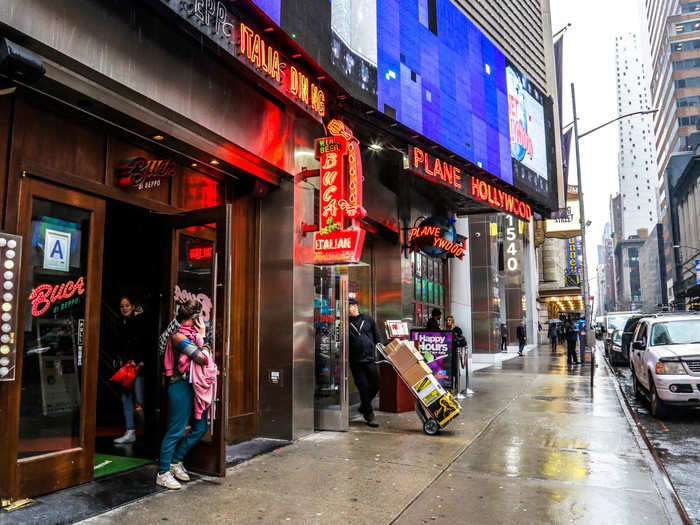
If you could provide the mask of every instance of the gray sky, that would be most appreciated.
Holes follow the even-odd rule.
[[[564,35],[564,65],[563,121],[565,125],[572,121],[571,100],[571,82],[575,84],[577,108],[579,119],[579,134],[617,117],[615,77],[615,36],[627,32],[639,32],[642,28],[644,12],[639,0],[550,0],[552,15],[552,27],[554,34],[568,23],[573,24]],[[611,125],[580,140],[582,181],[586,216],[592,223],[587,232],[589,279],[595,278],[595,268],[597,264],[597,245],[601,244],[603,228],[609,217],[609,196],[618,192],[617,154],[618,150],[617,124]],[[576,184],[574,145],[572,141],[569,181]],[[598,303],[595,279],[592,279],[590,288]]]

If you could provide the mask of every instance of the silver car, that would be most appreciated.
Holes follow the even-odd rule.
[[[650,403],[652,415],[659,418],[666,416],[675,407],[700,407],[700,316],[695,314],[677,315],[658,315],[640,320],[634,333],[631,344],[630,365],[632,371],[634,391],[638,397],[647,397]]]

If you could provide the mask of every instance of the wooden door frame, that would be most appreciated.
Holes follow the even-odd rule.
[[[23,172],[19,186],[19,198],[16,204],[16,215],[8,213],[6,223],[9,229],[25,236],[22,255],[24,263],[18,297],[18,312],[26,312],[28,295],[26,266],[30,260],[31,241],[26,236],[30,234],[32,206],[35,197],[83,209],[90,212],[90,222],[87,270],[85,346],[83,360],[80,418],[81,431],[79,447],[18,460],[18,448],[24,338],[24,315],[18,317],[16,367],[16,378],[6,390],[7,423],[4,435],[6,447],[3,465],[0,465],[0,473],[8,476],[7,489],[9,497],[13,499],[52,492],[62,488],[87,482],[93,479],[95,435],[97,368],[99,353],[101,282],[105,212],[106,203],[103,199],[57,185],[46,183]]]
[[[169,319],[162,319],[165,327],[174,314],[172,296],[177,279],[178,267],[179,231],[190,226],[208,224],[214,222],[218,222],[215,234],[215,270],[213,302],[216,323],[221,319],[221,326],[216,327],[214,346],[215,360],[219,369],[216,398],[216,426],[213,431],[211,444],[200,442],[193,447],[192,454],[199,457],[189,458],[188,468],[209,474],[225,476],[226,444],[226,434],[228,426],[228,370],[231,330],[230,324],[231,292],[231,248],[232,204],[224,204],[214,207],[189,211],[166,217],[164,226],[170,229],[170,268],[169,277],[163,297],[169,301],[168,305],[162,305],[163,314],[170,313]]]

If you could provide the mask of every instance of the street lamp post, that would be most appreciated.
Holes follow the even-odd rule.
[[[590,345],[591,331],[591,313],[589,303],[588,266],[586,258],[586,235],[585,228],[586,224],[580,162],[579,144],[579,140],[585,136],[621,119],[638,114],[647,114],[656,112],[658,109],[636,111],[619,116],[579,135],[578,130],[578,120],[576,108],[575,91],[574,83],[571,83],[571,87],[573,118],[573,123],[576,157],[576,162],[578,189],[578,193],[580,212],[580,228],[582,240],[581,253],[583,264],[582,292],[584,300],[584,308],[587,339],[586,343]],[[593,386],[595,363],[595,348],[591,349],[591,386]]]

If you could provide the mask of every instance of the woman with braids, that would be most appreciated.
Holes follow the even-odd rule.
[[[164,366],[166,375],[169,401],[168,426],[160,449],[159,470],[155,484],[171,489],[181,489],[180,481],[189,481],[189,476],[182,462],[187,453],[207,431],[207,417],[200,412],[198,420],[195,415],[195,394],[190,376],[192,363],[208,367],[212,352],[204,342],[205,326],[200,317],[202,306],[197,300],[188,300],[178,308],[176,316],[161,337],[158,345],[164,349]],[[192,427],[185,437],[181,437],[189,423]]]

